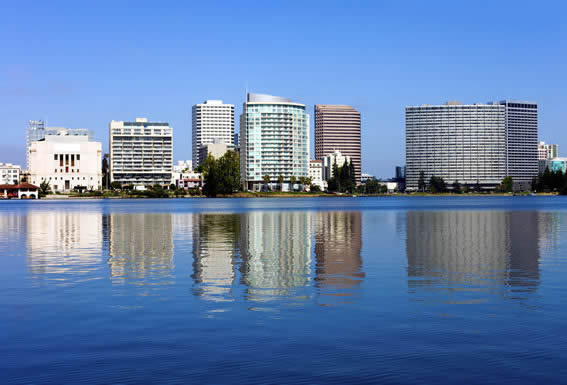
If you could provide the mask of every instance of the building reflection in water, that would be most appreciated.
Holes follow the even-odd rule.
[[[193,214],[193,277],[195,284],[195,293],[204,299],[218,301],[224,301],[233,300],[231,293],[235,278],[235,261],[238,251],[238,243],[240,232],[240,216],[233,214]]]
[[[356,291],[363,277],[361,254],[361,214],[357,212],[261,211],[254,211],[241,214],[195,214],[193,220],[193,278],[195,286],[194,293],[204,299],[218,301],[234,300],[242,288],[245,300],[261,302],[276,300],[303,301],[313,297],[315,292],[322,294],[327,300],[329,296],[345,297]],[[312,256],[313,250],[316,259],[315,270]]]
[[[306,212],[269,211],[265,212],[255,211],[240,216],[240,252],[242,261],[241,268],[242,282],[247,288],[247,300],[266,301],[283,296],[287,297],[292,296],[296,299],[305,299],[305,294],[299,294],[298,289],[309,285],[311,281],[311,230],[312,213]]]
[[[133,214],[113,213],[109,215],[107,226],[109,233],[109,256],[108,263],[112,280],[116,282],[127,282],[143,285],[155,285],[171,283],[174,251],[173,240],[173,226],[172,213],[137,213]]]
[[[362,269],[361,249],[362,245],[361,236],[362,228],[360,212],[337,212],[317,212],[315,219],[315,232],[316,284],[322,296],[332,296],[341,297],[350,296],[356,292],[365,275]]]
[[[85,275],[100,268],[102,248],[102,214],[98,211],[56,211],[30,210],[27,215],[27,261],[28,271],[37,278],[42,277],[64,282],[71,280],[77,281],[77,275]]]
[[[419,288],[431,288],[448,293],[452,291],[486,291],[497,290],[502,287],[510,289],[514,296],[521,296],[521,292],[529,292],[535,290],[539,283],[539,249],[538,245],[539,217],[537,212],[519,211],[512,212],[480,211],[411,211],[406,214],[406,248],[408,263],[409,286],[415,294]]]

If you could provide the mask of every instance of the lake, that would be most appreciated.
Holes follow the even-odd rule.
[[[207,199],[0,202],[0,358],[1,384],[399,384],[526,384],[567,382],[567,197],[385,197],[373,198]]]

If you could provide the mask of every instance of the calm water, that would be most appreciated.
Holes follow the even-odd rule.
[[[453,383],[512,384],[557,383],[567,380],[567,199],[560,197],[393,198],[174,200],[55,202],[0,202],[0,384],[304,384],[333,383],[438,384]]]

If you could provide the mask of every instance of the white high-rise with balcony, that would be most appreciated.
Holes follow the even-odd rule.
[[[136,186],[160,184],[165,186],[171,184],[173,161],[173,132],[168,123],[157,123],[149,122],[144,118],[137,118],[134,122],[110,121],[109,128],[110,174],[111,182],[118,182],[123,185],[131,184]]]
[[[196,168],[199,164],[199,155],[200,147],[207,144],[222,142],[230,146],[234,144],[234,105],[230,104],[224,104],[222,100],[207,100],[203,103],[192,106],[192,151],[193,167]]]
[[[271,182],[276,182],[279,176],[283,176],[285,182],[290,182],[292,175],[297,179],[309,176],[309,116],[306,112],[304,104],[295,103],[288,99],[269,95],[255,94],[248,94],[241,117],[240,136],[240,156],[241,178],[245,190],[258,190],[264,183],[264,176],[268,175]]]

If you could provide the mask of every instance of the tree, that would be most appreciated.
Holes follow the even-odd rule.
[[[42,181],[39,187],[40,187],[40,194],[42,195],[46,195],[51,192],[50,182],[47,180],[43,180],[45,181]]]
[[[306,181],[306,177],[302,176],[299,178],[299,182],[301,186],[301,191],[304,191],[305,189]]]
[[[269,189],[270,178],[269,174],[265,174],[263,178],[266,188],[267,189],[269,190],[270,188]]]
[[[475,192],[480,193],[482,192],[482,188],[480,183],[478,179],[475,185]]]
[[[284,176],[280,174],[278,177],[278,182],[280,191],[284,190],[283,189]]]
[[[321,190],[320,186],[316,184],[315,185],[311,185],[310,190],[312,192],[320,192]]]
[[[176,191],[177,188],[175,184],[174,185],[173,183],[169,185],[169,190],[174,191]]]
[[[220,193],[225,194],[231,194],[235,192],[239,191],[241,183],[240,176],[240,169],[239,158],[237,154],[233,151],[227,151],[218,161],[220,177]]]
[[[502,181],[500,187],[500,191],[504,192],[508,192],[508,193],[513,191],[513,178],[509,176],[506,176]]]
[[[122,188],[120,187],[122,187],[120,183],[116,181],[115,181],[113,182],[112,182],[110,186],[112,188],[110,189],[117,190]]]
[[[423,170],[422,172],[421,170],[418,182],[418,190],[422,192],[425,192],[426,186],[425,178],[425,174]]]
[[[430,179],[429,186],[431,194],[432,193],[441,193],[446,191],[447,189],[446,184],[443,178],[432,175]]]
[[[102,161],[102,172],[103,186],[104,190],[109,188],[108,184],[109,176],[109,164],[108,157],[109,159],[109,154],[104,154]]]
[[[532,179],[531,186],[531,190],[532,192],[536,192],[537,190],[538,182],[537,177],[534,176]]]
[[[207,197],[216,197],[219,192],[220,177],[219,172],[218,163],[210,153],[207,158],[199,166],[204,177],[204,184],[203,191]]]
[[[455,180],[452,186],[452,190],[454,193],[459,194],[462,192],[460,183],[456,180]]]
[[[295,176],[291,176],[290,178],[291,190],[293,191],[295,190],[294,185],[296,184],[297,180],[297,179]]]

